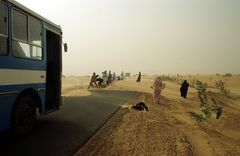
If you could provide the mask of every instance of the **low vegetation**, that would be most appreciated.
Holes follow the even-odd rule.
[[[216,81],[215,85],[218,91],[218,93],[226,97],[228,97],[230,93],[230,89],[226,88],[226,83],[224,81],[220,80],[218,81]]]
[[[181,85],[183,82],[184,81],[182,76],[178,74],[177,75],[177,76],[166,75],[162,75],[161,78],[163,81],[173,82]]]
[[[232,74],[231,73],[227,73],[223,76],[226,77],[232,77]]]
[[[208,98],[207,92],[206,91],[208,87],[207,83],[204,83],[200,81],[196,80],[194,87],[198,90],[198,97],[200,101],[200,105],[201,111],[203,113],[190,112],[190,115],[198,121],[201,122],[206,121],[214,117],[217,119],[219,119],[221,116],[222,112],[222,108],[220,104],[216,101],[214,97],[211,96],[211,102]]]
[[[189,83],[190,87],[191,87],[195,88],[196,84],[196,80],[195,79],[191,79]]]
[[[171,81],[169,82],[176,81],[178,78],[177,77],[168,75],[162,75],[161,78],[163,81]]]

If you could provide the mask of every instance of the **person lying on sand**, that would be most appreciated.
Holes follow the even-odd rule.
[[[137,103],[137,104],[132,106],[132,108],[136,109],[137,110],[142,110],[140,111],[144,110],[148,111],[148,108],[145,103],[141,102]]]

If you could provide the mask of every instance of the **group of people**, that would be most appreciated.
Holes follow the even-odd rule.
[[[161,93],[163,86],[162,80],[161,80],[160,76],[157,76],[154,80],[154,82],[152,86],[150,87],[154,90],[153,92],[153,96],[154,102],[158,104],[160,103],[160,99]],[[184,81],[181,86],[180,89],[181,97],[182,97],[186,98],[187,96],[187,95],[189,84],[186,79],[185,81],[184,79]],[[141,72],[139,72],[136,82],[139,83],[141,82]]]
[[[122,71],[120,76],[117,76],[115,72],[111,73],[111,70],[107,73],[106,69],[103,73],[102,71],[102,76],[97,75],[94,71],[93,74],[92,74],[88,88],[89,89],[91,87],[103,88],[107,86],[113,82],[121,80],[125,79],[124,78],[124,72]]]
[[[111,70],[107,73],[106,69],[103,73],[102,71],[102,75],[101,77],[94,72],[93,71],[93,76],[92,74],[90,82],[88,88],[88,89],[91,87],[103,88],[116,81],[123,80],[124,78],[124,72],[122,71],[120,76],[117,76],[114,71],[112,75]],[[157,76],[154,80],[153,84],[151,87],[153,90],[153,98],[155,103],[160,104],[160,99],[161,93],[163,86],[163,84],[160,76]],[[189,84],[185,79],[180,88],[180,92],[182,97],[185,98],[187,97],[187,95]],[[136,81],[136,82],[140,83],[141,81],[141,72],[139,72],[138,77]]]
[[[160,76],[157,76],[154,81],[153,85],[150,87],[153,88],[154,92],[153,90],[153,98],[155,103],[160,104],[160,97],[163,86],[162,80],[161,80]],[[185,81],[184,79],[184,81],[181,86],[180,89],[181,97],[186,98],[187,96],[187,95],[189,84],[186,79]]]

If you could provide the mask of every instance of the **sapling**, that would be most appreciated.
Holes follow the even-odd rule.
[[[211,99],[212,102],[211,103],[208,99],[208,96],[206,91],[208,87],[207,83],[203,83],[203,82],[197,80],[196,83],[195,87],[198,91],[198,97],[200,101],[200,106],[202,114],[199,114],[195,112],[190,112],[190,115],[196,119],[196,120],[201,122],[206,121],[208,119],[213,117],[213,114],[216,114],[216,119],[219,119],[222,113],[222,109],[221,107],[212,96]]]
[[[220,80],[218,81],[216,81],[215,85],[219,92],[219,94],[223,94],[222,95],[227,97],[228,95],[229,97],[230,92],[230,91],[231,90],[226,88],[226,83],[224,81]]]

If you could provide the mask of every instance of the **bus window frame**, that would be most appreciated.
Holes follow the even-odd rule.
[[[8,8],[7,4],[3,1],[1,1],[0,4],[4,5],[5,7],[5,13],[6,17],[5,17],[7,21],[5,22],[7,23],[6,26],[6,31],[7,29],[6,35],[2,34],[0,34],[0,37],[6,38],[7,40],[7,50],[6,54],[1,54],[0,52],[0,56],[8,56],[9,54],[9,29],[8,31],[9,21],[8,23],[9,19],[8,20],[9,17],[8,12]]]
[[[11,9],[11,21],[12,19],[11,23],[12,35],[12,41],[10,42],[16,41],[21,42],[25,44],[28,44],[30,47],[33,46],[40,48],[41,48],[41,52],[42,54],[41,59],[34,59],[30,57],[22,57],[16,56],[13,52],[13,50],[12,53],[13,57],[26,60],[29,60],[41,62],[44,60],[44,53],[43,49],[44,45],[43,34],[42,36],[43,32],[43,24],[42,20],[39,19],[32,15],[21,10],[14,6]],[[25,15],[26,17],[27,15],[27,42],[19,39],[14,38],[13,35],[13,10],[14,10],[20,13]],[[41,25],[41,46],[34,44],[30,43],[30,38],[29,25],[29,21],[30,17],[35,19],[38,20]],[[13,49],[13,44],[10,45],[12,45],[12,49]]]

